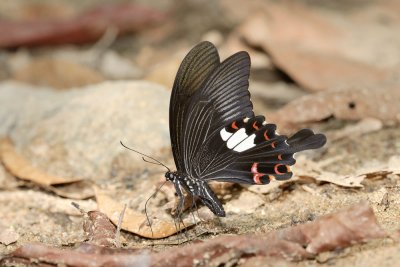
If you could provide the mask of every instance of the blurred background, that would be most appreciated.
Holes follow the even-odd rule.
[[[271,1],[210,0],[202,1],[154,0],[142,1],[15,0],[0,2],[0,128],[2,164],[0,167],[0,204],[5,207],[0,213],[0,225],[14,224],[17,232],[27,240],[43,240],[48,243],[63,244],[79,239],[79,235],[65,236],[61,241],[52,236],[52,231],[40,228],[33,235],[26,230],[38,220],[36,214],[43,211],[46,224],[63,231],[80,229],[80,222],[68,216],[75,214],[69,204],[61,204],[52,198],[84,199],[88,209],[96,206],[93,188],[84,183],[75,184],[71,189],[59,186],[76,181],[93,183],[121,199],[129,199],[131,208],[143,211],[143,204],[163,176],[164,169],[143,162],[137,155],[122,148],[119,141],[142,152],[157,157],[173,169],[174,165],[170,150],[168,122],[169,95],[179,65],[186,53],[200,41],[209,40],[217,46],[222,60],[236,52],[244,50],[250,53],[252,64],[250,86],[255,112],[278,124],[280,133],[290,133],[303,127],[310,127],[328,136],[328,144],[320,151],[306,153],[307,159],[298,164],[304,176],[356,190],[367,187],[378,201],[398,184],[399,177],[392,173],[400,164],[400,132],[398,126],[400,118],[400,2],[395,0],[370,1],[352,0],[329,1],[313,0]],[[227,207],[228,212],[238,213],[263,209],[265,201],[275,201],[285,189],[279,188],[280,192],[256,189],[251,193],[269,196],[258,202],[246,195],[236,205]],[[366,198],[362,190],[352,196],[339,190],[312,185],[313,191],[330,191],[329,205],[313,209],[313,216],[344,204]],[[48,213],[48,207],[40,207],[39,203],[57,203],[67,210],[68,223]],[[378,175],[384,182],[374,183],[357,175],[375,172],[389,169],[392,176]],[[297,219],[305,220],[310,212],[291,206],[287,212],[299,213]],[[236,193],[217,191],[227,202],[242,190],[235,187]],[[279,227],[282,217],[277,217],[270,227]],[[167,202],[160,197],[155,207]],[[392,216],[386,217],[387,226],[391,224]],[[309,203],[322,203],[316,199],[308,199]],[[173,194],[167,195],[170,202],[174,199]],[[15,199],[20,207],[16,212]],[[65,213],[60,207],[56,213]],[[323,162],[318,166],[313,161]],[[244,223],[236,218],[235,223]]]

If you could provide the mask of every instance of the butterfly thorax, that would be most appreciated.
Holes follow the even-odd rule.
[[[165,173],[165,177],[167,181],[173,182],[178,179],[181,179],[182,174],[181,176],[177,171],[173,172],[172,171],[168,171]]]
[[[194,195],[192,194],[196,193],[198,187],[204,183],[204,181],[189,176],[189,175],[181,173],[177,171],[173,172],[168,170],[165,174],[166,180],[171,182],[175,185],[182,186],[188,193]]]

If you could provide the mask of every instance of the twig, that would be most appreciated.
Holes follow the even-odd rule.
[[[115,235],[115,245],[118,249],[119,248],[121,247],[120,236],[121,227],[123,220],[124,215],[126,210],[127,204],[124,204],[124,206],[122,212],[120,214],[117,226],[117,229]]]

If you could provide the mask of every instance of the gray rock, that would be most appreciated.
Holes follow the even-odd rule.
[[[104,83],[66,91],[58,91],[12,82],[0,83],[0,136],[9,136],[14,142],[18,150],[36,165],[48,171],[49,173],[66,177],[78,177],[96,179],[105,179],[112,175],[112,165],[122,156],[126,164],[149,165],[142,162],[140,156],[121,147],[120,140],[130,147],[150,155],[159,156],[162,148],[169,147],[168,112],[169,92],[163,86],[143,81],[120,81]]]

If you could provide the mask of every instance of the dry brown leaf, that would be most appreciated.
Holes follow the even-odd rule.
[[[315,180],[315,182],[327,182],[341,186],[345,187],[354,188],[360,188],[364,186],[360,183],[365,179],[382,179],[392,174],[400,174],[400,166],[391,166],[390,162],[380,164],[376,166],[371,166],[367,168],[362,168],[357,171],[357,173],[348,175],[340,175],[330,172],[324,171],[319,164],[312,161],[308,160],[304,157],[299,157],[297,160],[299,167],[300,168],[296,168],[296,176],[298,176],[300,180],[305,178]]]
[[[293,2],[284,4],[273,2],[260,6],[256,12],[249,12],[253,15],[248,17],[238,31],[240,36],[254,47],[260,47],[270,55],[274,65],[283,71],[302,87],[311,91],[328,90],[353,87],[359,88],[365,86],[377,87],[388,82],[394,82],[393,75],[397,70],[399,62],[396,58],[397,52],[390,43],[399,43],[400,39],[394,37],[398,27],[397,22],[383,30],[372,11],[381,10],[380,16],[390,16],[393,11],[386,7],[387,3],[383,1],[375,4],[364,5],[356,12],[349,12],[345,14],[326,8],[320,8],[297,2]],[[380,41],[378,46],[374,43],[377,35],[387,41]],[[361,18],[360,14],[365,14],[369,12],[373,14]]]
[[[105,214],[98,211],[88,211],[85,219],[83,224],[83,228],[88,238],[88,243],[100,246],[115,247],[115,243],[114,241],[116,232],[116,228],[107,217]]]
[[[309,89],[311,91],[315,91],[332,90],[353,87],[358,87],[382,84],[390,80],[392,76],[391,72],[377,68],[372,66],[335,55],[327,55],[309,51],[300,48],[288,47],[276,44],[269,51],[273,50],[272,60],[277,67],[287,74],[303,88]]]
[[[5,138],[0,140],[0,157],[6,169],[12,174],[21,179],[27,180],[31,181],[40,185],[48,186],[58,184],[63,184],[77,182],[83,179],[77,178],[68,178],[55,176],[47,173],[39,168],[34,166],[26,159],[20,154],[16,150],[13,144],[9,138]]]
[[[1,156],[0,158],[0,190],[8,190],[18,188],[16,187],[20,186],[21,180],[18,179],[11,175],[6,171],[1,163]]]
[[[306,250],[313,254],[336,249],[347,247],[356,243],[365,242],[371,239],[378,238],[382,238],[386,236],[385,232],[379,225],[372,209],[367,202],[364,202],[337,213],[324,216],[314,222],[299,226],[300,229],[307,238],[307,240],[311,240],[308,244]],[[288,235],[297,240],[297,233],[289,233]]]
[[[171,216],[169,220],[162,218],[151,216],[149,218],[151,222],[151,228],[149,227],[146,215],[131,209],[128,207],[125,212],[121,226],[121,229],[128,231],[147,238],[159,239],[170,236],[181,230],[194,224],[193,217],[189,217],[183,218],[184,225],[179,221],[178,230]],[[114,224],[118,224],[119,216],[124,207],[124,205],[115,201],[112,197],[101,191],[100,189],[96,188],[95,191],[96,198],[98,205],[98,209],[105,214]],[[200,221],[197,217],[196,221]],[[162,213],[165,211],[159,211]]]
[[[94,196],[93,183],[89,181],[85,180],[81,180],[83,181],[77,181],[72,183],[62,184],[52,185],[47,187],[47,189],[62,197],[73,199],[86,199],[90,198]]]
[[[348,120],[359,120],[365,118],[374,118],[380,120],[386,125],[395,123],[400,121],[400,87],[395,88],[391,87],[381,87],[376,89],[349,89],[345,90],[321,92],[317,94],[309,95],[300,98],[289,103],[274,113],[269,114],[270,119],[280,124],[299,124],[316,121],[320,121],[332,117]]]
[[[298,181],[305,179],[309,180],[313,180],[318,183],[323,182],[327,182],[338,185],[343,187],[352,188],[362,188],[363,186],[361,183],[365,177],[357,175],[339,175],[335,173],[325,171],[321,168],[319,164],[313,161],[307,159],[303,156],[301,156],[296,159],[297,163],[294,169],[296,177],[298,177]]]

